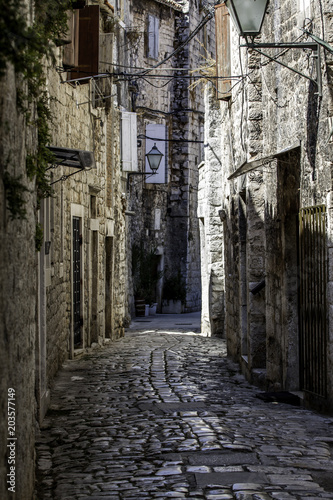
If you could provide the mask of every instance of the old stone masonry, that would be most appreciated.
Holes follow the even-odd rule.
[[[180,499],[187,498],[199,500],[304,500],[333,499],[332,458],[333,436],[333,418],[317,414],[298,406],[259,398],[260,390],[248,384],[226,355],[225,341],[204,337],[196,331],[187,332],[183,314],[178,329],[155,329],[153,325],[138,323],[110,347],[98,350],[80,359],[68,361],[56,379],[49,411],[44,421],[37,444],[37,481],[35,498],[39,500],[107,499],[111,500]]]

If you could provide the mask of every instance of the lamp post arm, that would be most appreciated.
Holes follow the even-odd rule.
[[[320,54],[319,47],[317,43],[276,43],[278,44],[270,43],[265,43],[259,44],[249,43],[243,46],[251,48],[260,54],[274,62],[275,62],[285,67],[295,73],[306,78],[316,84],[318,89],[318,94],[321,98],[322,94],[321,69],[320,60]],[[316,56],[317,60],[316,68],[317,74],[317,80],[315,80],[309,76],[291,67],[274,57],[263,52],[258,48],[308,48],[314,50],[316,50],[317,54]]]
[[[130,183],[129,185],[130,177],[133,176],[149,176],[156,175],[156,172],[129,172],[127,175],[127,190],[129,190],[129,189]]]
[[[295,48],[306,49],[317,50],[318,46],[318,43],[314,42],[283,42],[269,43],[271,42],[264,43],[260,43],[248,42],[240,47],[257,48]]]

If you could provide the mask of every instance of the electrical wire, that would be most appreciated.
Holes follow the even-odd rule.
[[[158,113],[167,116],[180,114],[178,113],[187,113],[185,112],[192,113],[196,113],[202,115],[206,114],[202,111],[186,108],[167,112],[151,108],[144,106],[138,105],[137,104],[136,109],[140,110],[140,109],[151,112],[156,113]]]
[[[177,139],[167,139],[150,137],[143,134],[140,134],[136,137],[139,139],[148,139],[154,141],[166,142],[193,143],[200,143],[200,144],[204,143],[204,141],[198,140]]]
[[[150,69],[146,70],[145,74],[157,68],[176,55],[194,38],[197,34],[214,16],[214,10],[212,7],[208,13],[199,24],[188,36],[185,41],[170,54],[165,58]]]
[[[238,79],[243,77],[243,75],[216,76],[203,74],[197,75],[173,75],[175,76],[169,75],[146,75],[143,77],[142,75],[127,73],[112,73],[111,76],[118,76],[116,75],[127,76],[133,79],[140,78],[144,78],[148,79],[149,78],[154,79],[152,78],[164,79],[169,78],[170,80],[179,79],[200,79],[209,78],[219,80],[223,80]]]
[[[155,88],[160,89],[166,87],[169,83],[173,81],[173,78],[172,78],[164,84],[159,86],[157,85],[155,85],[147,80],[146,78],[142,77],[142,80],[148,84],[154,87]]]
[[[89,76],[64,80],[63,79],[62,83],[80,83],[80,81],[91,80],[106,78],[116,78],[120,81],[125,81],[129,79],[135,80],[142,78],[151,79],[155,78],[160,79],[167,79],[171,80],[180,79],[202,79],[223,80],[238,79],[243,77],[242,75],[218,76],[194,75],[153,75],[137,73],[118,72],[110,72],[93,75],[87,72],[86,72]],[[66,70],[59,70],[58,73],[65,72],[69,72]],[[194,70],[186,69],[189,71],[196,71]],[[80,70],[80,74],[85,72]]]

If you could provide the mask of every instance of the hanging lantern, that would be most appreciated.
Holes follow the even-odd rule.
[[[149,166],[152,171],[154,175],[158,169],[161,162],[162,158],[164,155],[160,152],[156,146],[156,142],[151,150],[145,155],[147,158],[149,165]]]
[[[226,0],[225,3],[240,35],[244,37],[250,36],[255,37],[260,33],[264,17],[268,3],[268,0]]]

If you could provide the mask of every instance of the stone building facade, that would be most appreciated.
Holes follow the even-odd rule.
[[[45,289],[45,313],[40,312],[46,319],[45,329],[50,332],[46,346],[48,370],[47,378],[54,376],[61,362],[68,354],[73,357],[92,345],[101,345],[108,339],[116,338],[123,335],[127,315],[126,284],[127,268],[125,247],[126,243],[126,222],[122,178],[120,163],[120,145],[119,141],[120,115],[117,97],[117,85],[111,76],[106,78],[97,75],[112,74],[112,65],[117,56],[117,46],[115,34],[114,8],[96,0],[79,9],[79,24],[89,20],[89,44],[93,45],[95,36],[98,51],[92,55],[93,64],[97,61],[96,68],[81,71],[64,66],[64,51],[59,49],[58,67],[68,71],[58,74],[54,67],[48,67],[47,78],[51,112],[53,116],[52,139],[51,149],[58,158],[50,170],[50,180],[53,187],[53,196],[45,200],[41,210],[44,224],[44,238],[50,238],[48,254],[42,249],[41,256],[42,277],[41,284]],[[65,165],[62,155],[75,155],[75,151],[81,151],[87,156],[88,168],[82,163],[75,168]],[[88,27],[84,23],[82,30]]]
[[[248,378],[268,390],[302,391],[307,402],[323,409],[332,408],[333,399],[332,386],[332,257],[332,184],[331,177],[332,155],[332,49],[329,45],[332,35],[332,2],[324,0],[317,2],[311,0],[292,2],[282,0],[269,3],[258,42],[320,42],[314,50],[297,48],[261,49],[268,57],[246,47],[240,47],[239,36],[224,4],[216,6],[218,88],[206,88],[206,153],[199,184],[199,216],[202,224],[201,235],[203,290],[208,291],[208,299],[203,304],[203,326],[209,333],[226,335],[230,355],[239,362]],[[274,57],[302,75],[274,62]],[[318,52],[320,56],[318,71],[317,61]]]
[[[136,115],[136,126],[138,142],[137,153],[137,171],[150,172],[145,156],[155,143],[163,155],[162,162],[156,175],[150,176],[129,175],[128,193],[129,207],[132,217],[130,241],[131,249],[141,247],[145,253],[156,252],[155,265],[158,272],[155,277],[157,281],[153,299],[158,305],[158,312],[169,312],[168,303],[162,299],[182,299],[184,311],[200,310],[201,302],[199,228],[196,214],[197,208],[198,167],[203,157],[204,110],[202,89],[196,85],[193,71],[206,64],[206,60],[212,52],[214,39],[212,32],[213,23],[204,2],[192,1],[151,0],[131,2],[130,23],[127,29],[132,93],[132,106],[130,111]],[[134,296],[136,293],[136,283],[134,282]],[[197,35],[190,37],[197,29]]]
[[[29,104],[29,116],[18,107],[19,89],[25,85],[22,75],[9,62],[0,79],[1,92],[0,113],[1,117],[0,244],[1,250],[0,269],[1,424],[0,495],[2,499],[13,498],[8,476],[15,471],[15,498],[22,500],[33,498],[34,482],[34,445],[37,430],[43,419],[49,403],[49,392],[54,377],[64,360],[83,354],[87,349],[99,347],[123,335],[129,320],[127,281],[128,266],[126,253],[128,226],[126,211],[126,178],[122,172],[120,140],[121,110],[129,101],[126,82],[113,80],[113,67],[122,61],[124,32],[121,19],[128,9],[127,2],[92,1],[74,1],[74,12],[68,11],[68,29],[65,40],[61,38],[54,49],[54,59],[45,60],[43,83],[49,115],[49,132],[46,150],[52,152],[46,174],[47,184],[53,189],[50,197],[37,201],[36,176],[27,175],[27,160],[38,151],[42,131],[39,125],[42,112],[33,98]],[[34,23],[35,2],[26,2],[26,23]],[[16,437],[14,451],[7,447],[9,436]]]
[[[14,467],[17,498],[24,498],[24,492],[33,492],[34,482],[34,450],[36,402],[35,397],[35,351],[37,287],[35,243],[34,239],[35,229],[35,198],[33,192],[34,182],[28,178],[25,167],[26,146],[35,140],[22,115],[16,110],[16,87],[19,81],[13,67],[9,67],[5,75],[0,79],[1,97],[0,109],[1,121],[0,127],[1,141],[0,221],[0,283],[0,361],[1,365],[0,392],[1,423],[0,430],[0,497],[5,499],[14,497],[10,490],[10,467]],[[10,188],[10,182],[19,178],[21,184],[28,189],[24,194],[26,216],[24,220],[11,219],[5,194]],[[8,432],[13,432],[8,424],[14,424],[16,437],[19,441],[14,441],[15,463],[9,464]],[[15,420],[9,420],[9,412],[15,407]],[[7,182],[4,181],[7,172]]]

